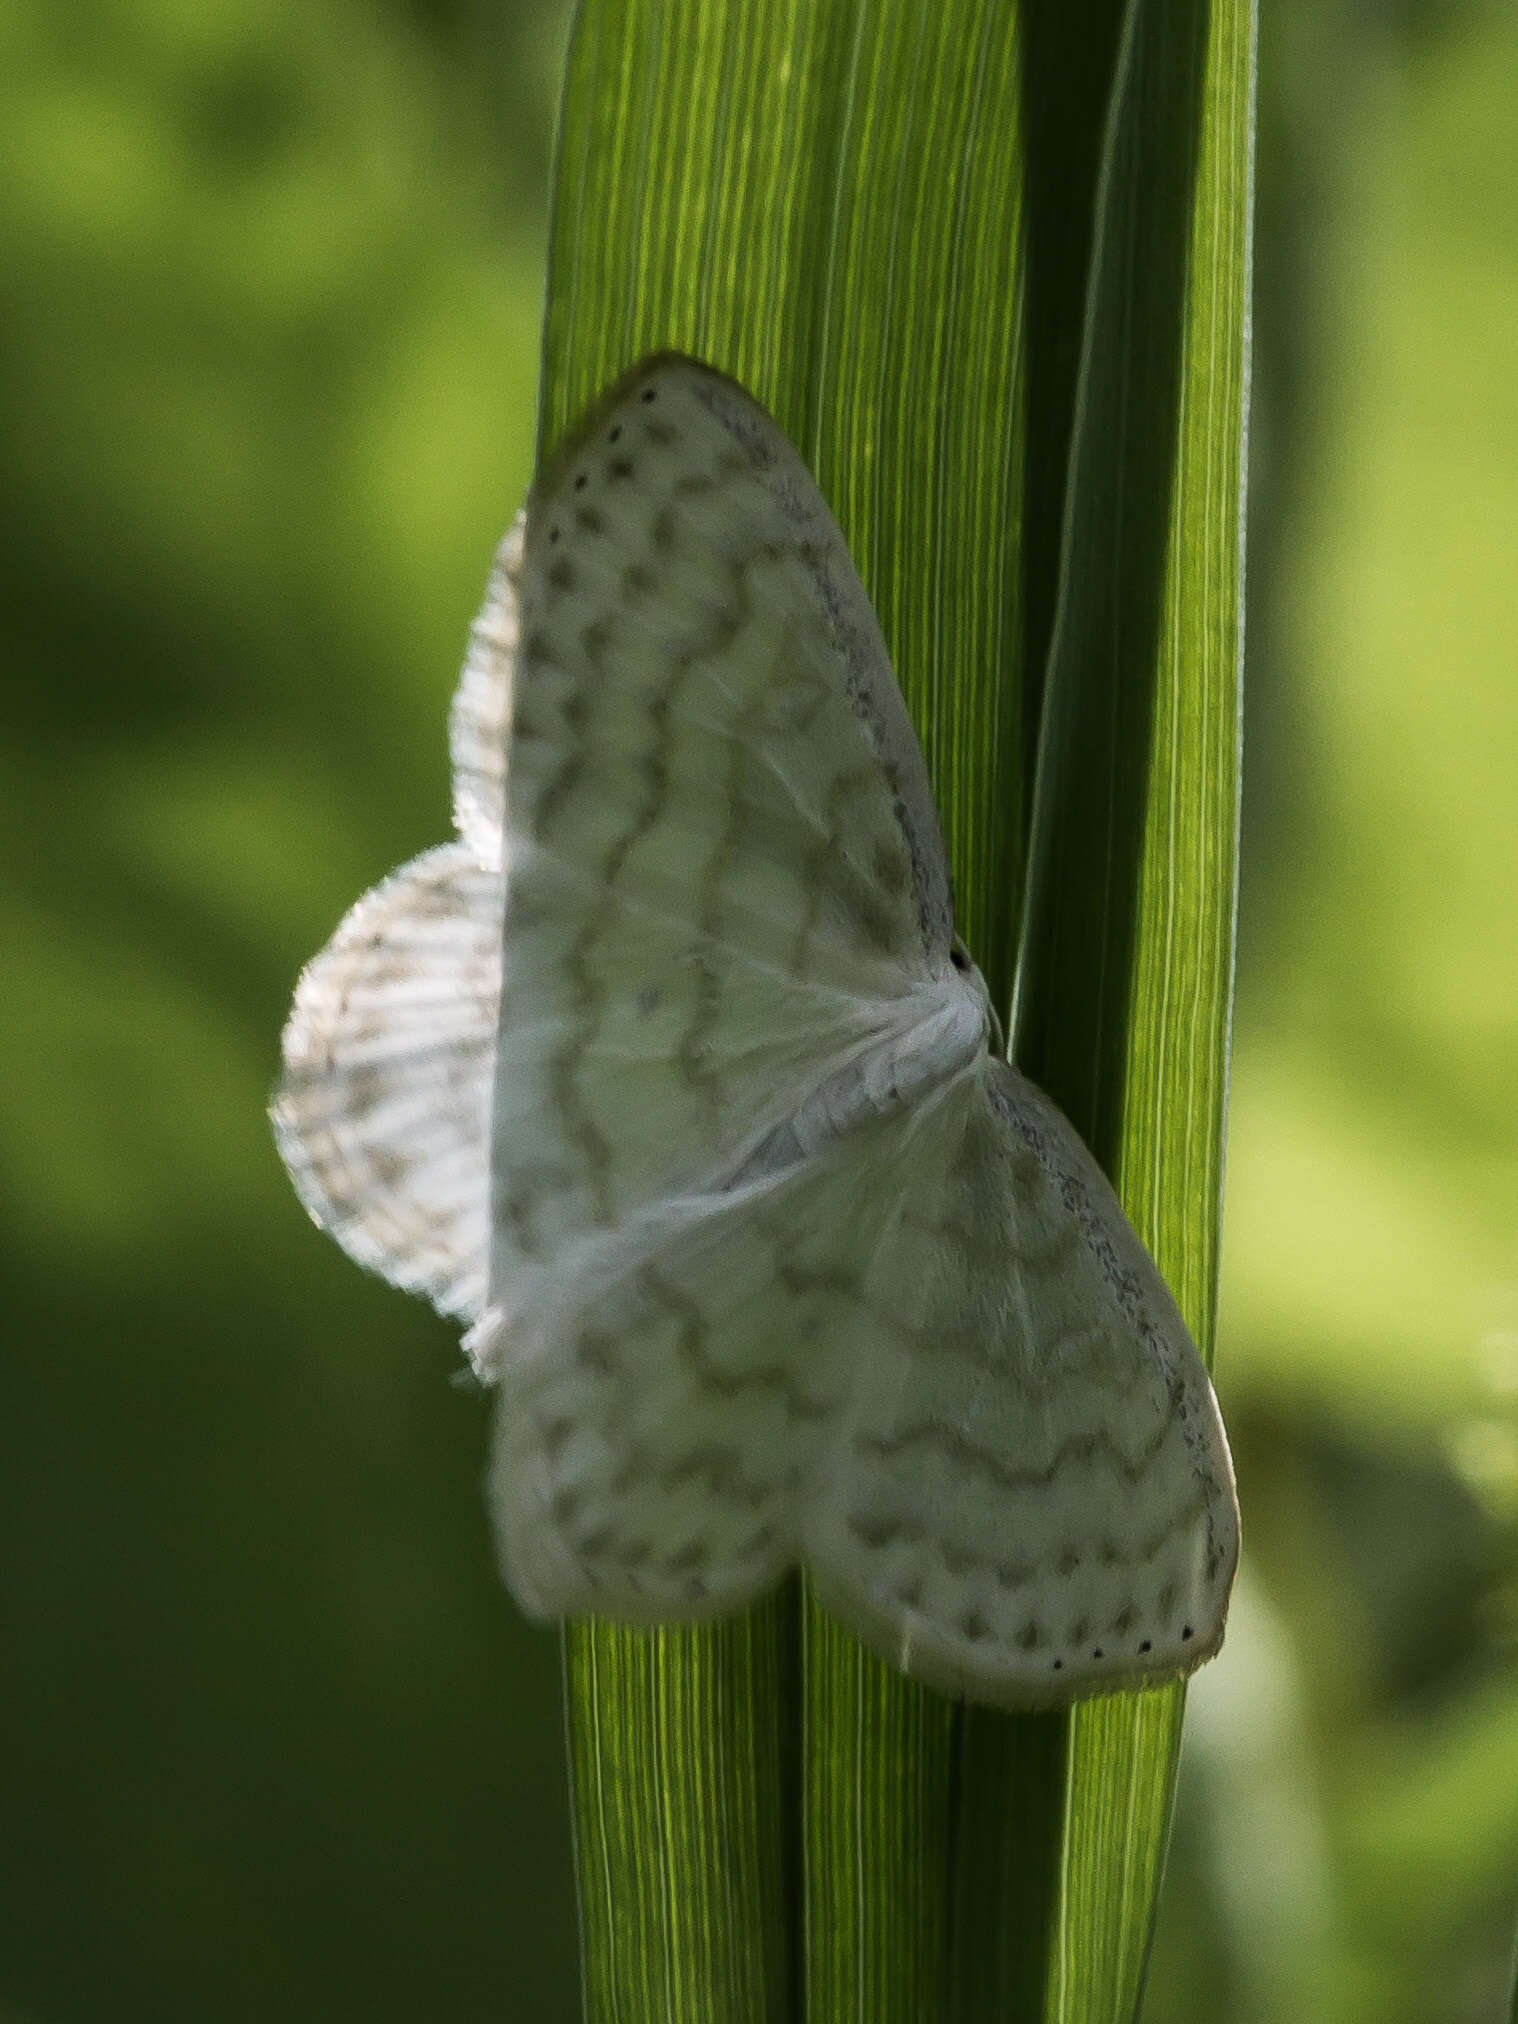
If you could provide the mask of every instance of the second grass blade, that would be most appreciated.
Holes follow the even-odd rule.
[[[1242,482],[1247,363],[1254,24],[1248,0],[1133,0],[1125,30],[1103,173],[1066,512],[1060,599],[1048,676],[1015,1036],[1018,1062],[1052,1093],[1104,1163],[1210,1359],[1214,1323],[1236,877]],[[1082,1703],[1070,1718],[1067,1807],[1041,2007],[1018,2013],[1113,2024],[1137,2014],[1165,1847],[1180,1730],[1181,1688]],[[997,1976],[1008,2001],[1031,2003],[1026,1956],[985,1950],[991,1904],[1028,1895],[1031,1851],[1014,1822],[983,1799],[1022,1736],[977,1713],[966,1725],[961,1897],[980,1917],[962,1922],[958,1962],[966,2019],[999,2016]]]

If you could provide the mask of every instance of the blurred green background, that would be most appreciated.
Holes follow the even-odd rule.
[[[4,1767],[0,1820],[0,2024],[168,2020],[565,2020],[577,2013],[555,1638],[522,1625],[496,1582],[480,1496],[485,1404],[457,1383],[456,1331],[359,1272],[310,1228],[279,1168],[262,1117],[293,976],[364,885],[446,832],[445,703],[491,550],[529,475],[548,156],[565,10],[551,0],[7,0],[0,13],[0,589],[5,708],[0,767],[0,1178],[8,1329],[0,1377]],[[1454,0],[1267,0],[1262,41],[1245,871],[1220,1376],[1239,1469],[1248,1550],[1226,1651],[1196,1682],[1149,2012],[1156,2019],[1486,2020],[1504,2013],[1518,1892],[1518,24],[1511,6]]]

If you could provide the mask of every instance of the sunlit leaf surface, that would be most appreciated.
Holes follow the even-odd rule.
[[[1017,14],[1004,6],[753,9],[588,0],[571,49],[552,243],[542,434],[546,445],[628,361],[664,345],[692,351],[735,374],[770,407],[813,464],[876,604],[941,797],[966,935],[1006,1002],[1021,904],[1027,814],[1022,596],[1024,191]],[[1023,1006],[1024,1051],[1111,1162],[1204,1339],[1210,1330],[1232,926],[1240,441],[1250,66],[1248,9],[1146,8],[1134,16],[1098,231],[1102,265],[1080,388],[1084,422],[1049,716],[1053,732]],[[1133,2006],[1167,1824],[1179,1697],[1154,1694],[1061,1719],[971,1720],[892,1676],[813,1610],[792,1671],[782,1599],[749,1620],[673,1636],[578,1626],[569,1635],[572,1738],[592,2014],[772,2016],[803,1987],[815,2017],[921,2018],[951,1979],[964,2015],[990,2014],[1004,1985],[1058,2015],[1117,2016]]]

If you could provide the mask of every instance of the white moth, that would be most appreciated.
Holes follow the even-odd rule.
[[[871,609],[818,487],[773,420],[730,379],[666,353],[620,379],[548,464],[499,554],[452,710],[457,840],[416,859],[359,902],[299,981],[272,1120],[305,1206],[357,1259],[470,1324],[464,1347],[501,1398],[489,1489],[508,1586],[535,1617],[595,1614],[644,1625],[710,1617],[748,1602],[801,1562],[826,1606],[883,1656],[944,1691],[1016,1708],[1186,1673],[1218,1648],[1238,1546],[1230,1457],[1213,1390],[1175,1303],[1097,1165],[1052,1103],[1000,1057],[986,985],[955,936],[946,858],[925,769]]]

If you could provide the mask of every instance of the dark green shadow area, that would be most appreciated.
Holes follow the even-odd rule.
[[[1175,0],[1148,10],[1166,30],[1134,38],[1125,112],[1114,129],[1083,380],[1078,391],[1062,589],[1047,681],[1020,981],[1019,1066],[1053,1096],[1110,1172],[1121,1133],[1145,826],[1151,788],[1151,747],[1178,457],[1192,206],[1210,8],[1205,0]]]
[[[1090,188],[1105,119],[1116,10],[1102,10],[1087,42],[1056,29],[1047,9],[1032,9],[1025,86],[1030,132],[1030,418],[1026,563],[1030,640],[1052,627],[1019,982],[1018,1065],[1052,1094],[1108,1169],[1115,1174],[1123,1137],[1137,948],[1145,931],[1144,846],[1152,789],[1152,747],[1181,443],[1194,187],[1204,104],[1209,8],[1183,3],[1136,8],[1119,71],[1121,93],[1098,188],[1094,277],[1088,302],[1077,287],[1089,242],[1080,230],[1080,192]],[[1008,1715],[966,1708],[957,1741],[955,2017],[1037,2019],[1046,2015],[1062,1924],[1061,1879],[1075,1714]],[[1050,527],[1063,524],[1061,608],[1050,606],[1056,553]],[[1136,1910],[1146,1953],[1153,1905]],[[988,1932],[1002,1943],[987,1957]]]

